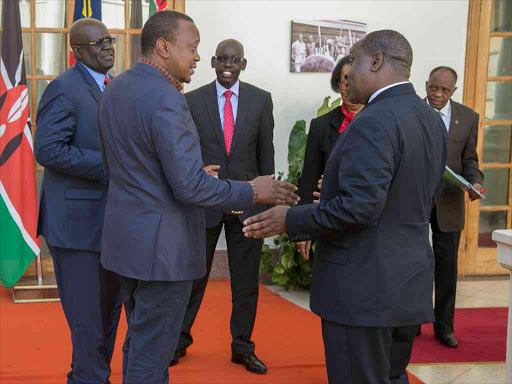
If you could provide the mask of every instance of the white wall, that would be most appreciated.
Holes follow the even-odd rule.
[[[325,96],[339,97],[329,87],[330,73],[290,73],[289,68],[291,21],[295,19],[344,19],[367,22],[369,32],[382,29],[393,29],[402,33],[411,43],[414,53],[411,81],[421,97],[425,96],[424,85],[430,70],[439,65],[452,66],[459,74],[459,88],[453,98],[458,101],[462,100],[467,24],[468,0],[398,0],[394,1],[378,0],[297,1],[201,0],[186,0],[186,13],[193,18],[201,34],[200,54],[202,58],[190,85],[186,85],[185,92],[197,88],[216,79],[209,59],[214,55],[217,44],[224,39],[235,38],[243,43],[248,64],[246,71],[241,74],[240,79],[272,92],[275,122],[274,141],[276,152],[276,171],[287,172],[287,144],[290,131],[296,120],[307,120],[308,126]],[[218,248],[225,248],[220,243]]]

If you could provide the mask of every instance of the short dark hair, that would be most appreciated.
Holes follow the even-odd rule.
[[[150,54],[155,46],[157,40],[163,38],[172,43],[175,43],[179,32],[179,21],[182,20],[193,22],[192,18],[182,13],[168,10],[164,10],[153,14],[146,22],[142,30],[141,37],[141,51],[143,56]]]
[[[361,48],[369,55],[379,51],[383,54],[384,60],[386,62],[396,71],[400,72],[408,78],[409,78],[413,59],[413,53],[411,45],[401,33],[393,30],[381,30],[370,33],[359,42]]]
[[[430,72],[429,79],[437,72],[443,70],[450,71],[453,76],[455,80],[455,84],[457,82],[458,76],[455,70],[450,67],[446,66],[439,66],[435,68]]]
[[[349,56],[344,56],[343,58],[338,61],[332,72],[330,81],[331,87],[334,92],[339,93],[339,85],[341,81],[341,70],[345,65],[350,64],[350,60]]]

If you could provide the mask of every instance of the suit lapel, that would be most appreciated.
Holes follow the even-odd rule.
[[[99,105],[100,99],[101,101],[102,92],[93,78],[88,72],[81,64],[77,63],[74,66],[78,71],[82,77],[85,83],[86,87],[88,87],[89,91]]]
[[[233,137],[233,140],[231,146],[230,153],[234,153],[235,148],[237,143],[239,139],[243,134],[243,132],[247,125],[246,122],[247,117],[250,103],[250,96],[248,90],[248,88],[245,83],[240,82],[239,87],[238,104],[238,108],[237,115]]]
[[[329,138],[333,145],[336,141],[340,135],[339,134],[339,130],[344,117],[341,112],[341,108],[337,107],[331,114],[330,120],[331,130],[329,133]]]
[[[225,154],[227,154],[224,141],[224,137],[221,125],[217,95],[216,89],[216,85],[215,80],[210,86],[206,87],[206,91],[204,95],[203,95],[207,111],[210,118],[211,125],[215,132],[220,145],[223,150]]]
[[[450,127],[448,133],[448,141],[454,141],[457,135],[458,130],[461,117],[459,113],[458,107],[457,109],[454,103],[450,100],[451,106],[451,112]]]

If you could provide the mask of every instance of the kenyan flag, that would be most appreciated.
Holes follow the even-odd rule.
[[[30,98],[28,93],[23,55],[23,51],[19,5],[19,1],[3,1],[2,16],[3,23],[2,46],[0,62],[0,281],[6,287],[10,287],[18,281],[30,263],[40,253],[40,243],[36,235],[37,223],[37,198],[34,160],[31,127],[29,115],[29,106]]]
[[[153,15],[155,12],[159,12],[166,9],[167,7],[167,0],[150,0],[149,12],[149,16]]]

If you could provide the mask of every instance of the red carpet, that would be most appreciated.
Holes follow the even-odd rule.
[[[231,296],[228,281],[214,281],[209,284],[204,302],[193,330],[196,342],[177,366],[170,370],[172,384],[327,384],[323,349],[319,319],[315,315],[292,304],[262,287],[254,336],[257,355],[268,365],[268,375],[257,375],[247,372],[243,367],[230,363],[230,347],[229,318],[231,310]],[[71,348],[68,328],[59,303],[31,304],[13,304],[8,291],[0,288],[0,384],[52,384],[63,383],[70,364]],[[121,320],[112,367],[112,384],[121,384],[121,348],[126,329],[124,316]],[[411,375],[411,384],[423,384],[420,380]]]
[[[506,340],[507,330],[508,308],[469,308],[455,310],[455,334],[458,341],[458,348],[454,349],[443,346],[434,337],[433,326],[429,324],[422,327],[422,335],[416,337],[412,355],[411,363],[449,363],[472,362],[504,362],[506,358]]]

